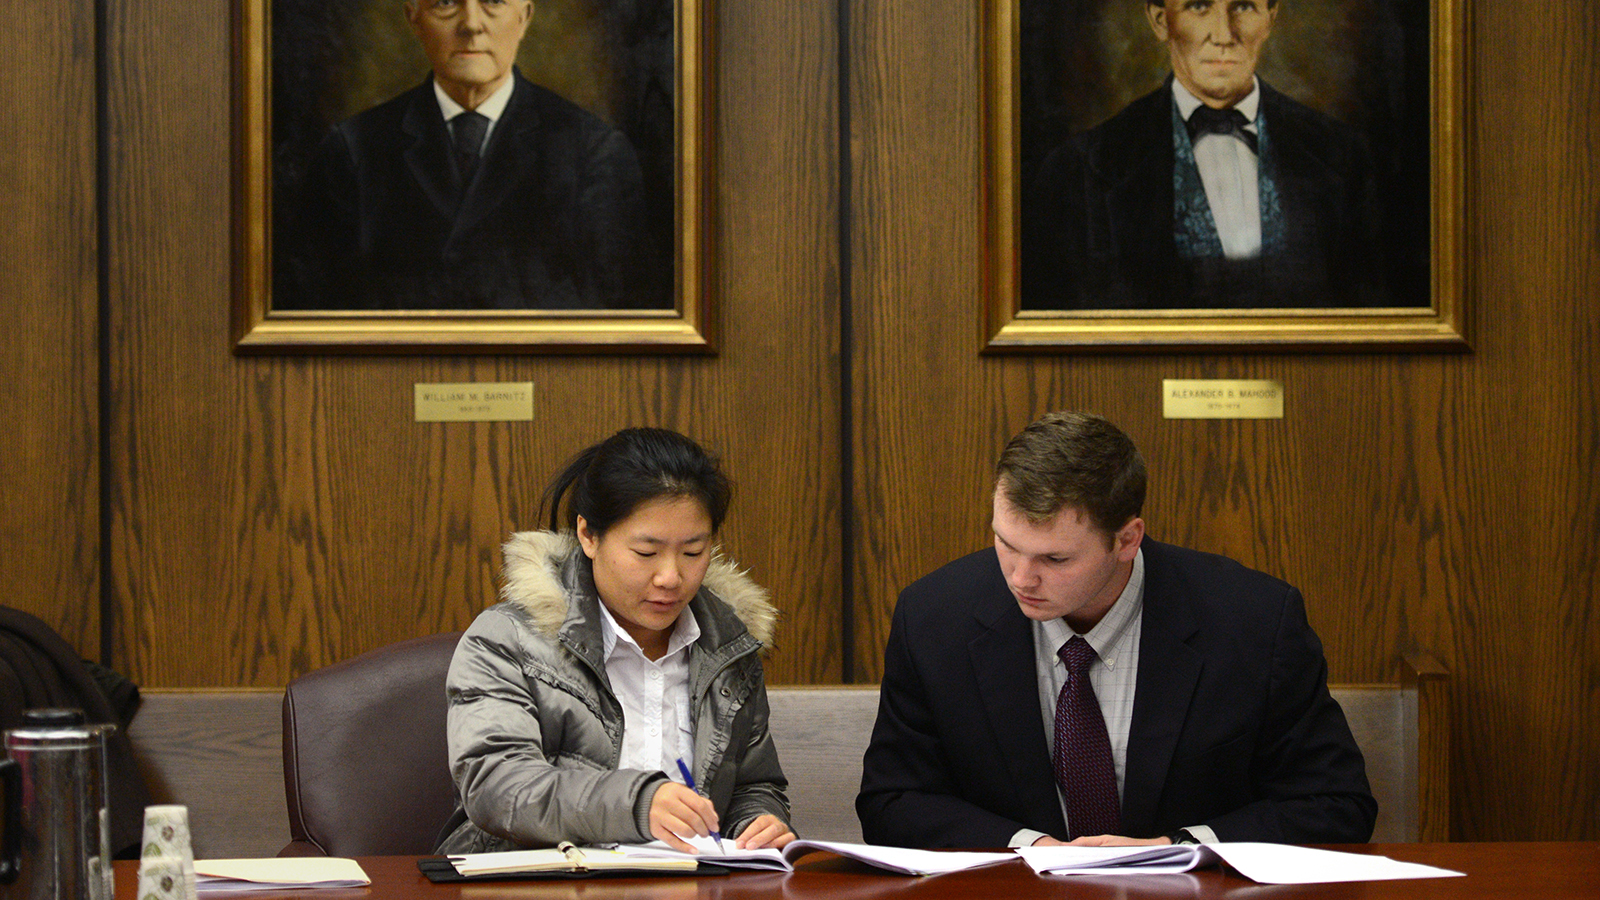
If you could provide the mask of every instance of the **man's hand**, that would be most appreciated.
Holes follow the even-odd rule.
[[[740,849],[782,848],[796,837],[786,824],[772,814],[763,814],[751,822],[737,838],[736,847]]]
[[[1137,839],[1114,835],[1083,836],[1070,842],[1063,842],[1049,836],[1044,836],[1036,840],[1032,846],[1154,846],[1171,844],[1170,839],[1164,836],[1150,839]]]
[[[1073,846],[1154,846],[1171,844],[1171,840],[1165,836],[1148,839],[1137,839],[1115,835],[1098,835],[1096,836],[1083,836],[1068,843]]]
[[[681,784],[669,781],[662,785],[652,798],[649,815],[650,832],[652,836],[683,852],[696,852],[685,839],[696,836],[706,836],[718,827],[717,813],[711,801]]]

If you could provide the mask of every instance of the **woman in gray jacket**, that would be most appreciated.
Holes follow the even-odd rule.
[[[656,838],[687,851],[689,838],[725,831],[741,847],[780,847],[792,840],[785,781],[770,734],[761,653],[770,642],[776,615],[763,590],[715,552],[711,542],[726,513],[730,488],[716,461],[690,439],[664,429],[625,429],[577,455],[545,492],[551,531],[517,533],[505,545],[501,601],[482,613],[462,636],[447,677],[449,758],[461,803],[440,844],[440,853],[482,852],[558,843],[644,842]],[[684,784],[683,770],[691,771],[698,792]]]

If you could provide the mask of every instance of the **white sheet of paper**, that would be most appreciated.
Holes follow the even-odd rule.
[[[196,860],[197,889],[201,892],[233,892],[263,890],[364,887],[371,884],[370,879],[355,860],[346,858],[316,857],[281,857],[277,858]]]
[[[618,851],[631,856],[647,856],[671,858],[692,858],[712,864],[735,868],[786,871],[792,868],[779,851],[772,848],[746,850],[737,848],[734,841],[725,838],[720,849],[715,841],[709,837],[694,836],[686,841],[697,851],[692,854],[682,852],[661,841],[655,841],[645,844],[616,846]]]
[[[1145,847],[1026,847],[1015,850],[1039,874],[1092,875],[1143,875],[1183,872],[1215,863],[1219,858],[1244,876],[1261,884],[1303,884],[1446,877],[1457,877],[1464,873],[1379,856],[1269,843],[1234,842],[1217,844]]]
[[[1465,873],[1414,863],[1394,860],[1383,856],[1335,851],[1277,844],[1240,842],[1214,845],[1216,851],[1228,864],[1253,881],[1264,884],[1304,884],[1447,877],[1461,877]]]
[[[910,849],[877,845],[809,840],[797,840],[784,847],[784,855],[791,860],[812,850],[827,851],[883,869],[901,874],[929,876],[1006,862],[1015,858],[1012,853]]]
[[[1203,845],[1162,845],[1122,847],[1073,846],[1030,846],[1014,850],[1039,874],[1111,875],[1164,874],[1184,872],[1216,862],[1215,852]]]

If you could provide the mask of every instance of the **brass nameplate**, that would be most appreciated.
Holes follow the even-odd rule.
[[[414,422],[527,421],[533,420],[533,382],[516,383],[419,383],[414,385]]]
[[[1171,419],[1283,419],[1284,393],[1282,383],[1273,380],[1179,379],[1165,379],[1162,386],[1164,418]]]

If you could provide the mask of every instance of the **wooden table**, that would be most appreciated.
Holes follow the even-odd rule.
[[[786,900],[950,900],[972,898],[1118,898],[1277,900],[1482,900],[1493,898],[1524,900],[1600,900],[1600,843],[1544,843],[1459,843],[1344,846],[1331,849],[1365,852],[1466,872],[1468,877],[1292,886],[1259,885],[1226,870],[1210,869],[1182,875],[1103,877],[1039,877],[1019,860],[977,870],[924,878],[885,874],[861,864],[819,853],[801,858],[794,873],[737,872],[727,876],[432,884],[420,875],[412,857],[369,857],[358,860],[374,883],[367,889],[232,895],[251,900],[451,900],[688,900],[692,898]],[[117,900],[135,900],[137,862],[117,862]]]

